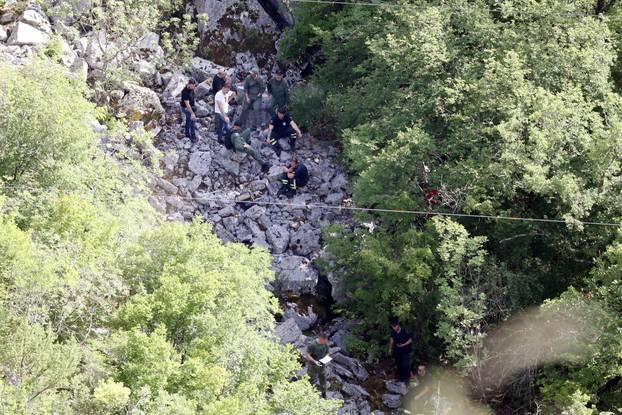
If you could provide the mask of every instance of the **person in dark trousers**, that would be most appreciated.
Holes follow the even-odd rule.
[[[247,77],[244,82],[244,89],[245,95],[243,113],[243,121],[247,122],[250,115],[250,121],[246,124],[253,130],[258,129],[262,122],[261,110],[262,100],[262,95],[266,87],[264,82],[259,75],[259,70],[256,66]]]
[[[251,130],[249,129],[242,131],[242,122],[239,120],[235,120],[231,133],[231,142],[235,150],[235,151],[247,153],[260,164],[262,172],[266,173],[270,170],[271,165],[263,159],[259,153],[251,146],[251,139],[250,141]]]
[[[278,140],[283,138],[287,138],[292,152],[295,151],[296,139],[302,137],[302,133],[297,125],[291,117],[286,106],[282,106],[277,110],[277,114],[272,118],[268,129],[266,142],[272,146],[279,157],[283,149],[282,148]]]
[[[271,97],[268,108],[270,113],[270,118],[276,115],[278,109],[289,104],[290,95],[289,94],[289,83],[284,78],[284,74],[281,69],[277,69],[275,75],[268,84],[267,89]]]
[[[220,91],[227,81],[227,75],[224,69],[220,69],[217,74],[213,79],[212,83],[212,87],[211,91],[213,95],[215,95]]]
[[[191,139],[192,143],[196,141],[196,120],[197,118],[195,114],[195,97],[194,93],[197,83],[195,79],[190,79],[182,91],[180,106],[185,118],[185,136]]]
[[[408,385],[410,380],[410,354],[412,347],[412,339],[409,333],[402,327],[396,318],[392,318],[390,321],[391,329],[391,335],[389,343],[389,352],[394,357],[397,370],[397,380]]]
[[[309,182],[309,173],[307,168],[304,164],[300,163],[295,156],[283,169],[283,173],[280,180],[282,185],[280,190],[278,191],[277,196],[284,194],[286,197],[291,198],[295,195],[298,188],[303,187]]]
[[[316,384],[319,382],[321,394],[323,398],[326,398],[326,378],[325,365],[319,361],[329,354],[328,338],[325,332],[320,332],[316,340],[308,345],[307,350],[304,356],[307,361],[307,367],[308,373],[311,379],[312,383]]]

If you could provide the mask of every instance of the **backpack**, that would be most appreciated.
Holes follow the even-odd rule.
[[[231,129],[228,129],[226,133],[225,134],[223,141],[226,149],[235,151],[235,148],[231,139],[233,133]]]

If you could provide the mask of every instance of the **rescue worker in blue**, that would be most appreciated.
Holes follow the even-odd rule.
[[[268,144],[272,145],[277,155],[280,156],[282,148],[278,140],[283,138],[287,138],[292,152],[295,151],[296,139],[302,137],[302,133],[297,125],[293,120],[289,114],[287,106],[282,106],[277,110],[277,114],[272,118],[267,133],[267,138],[266,140]]]

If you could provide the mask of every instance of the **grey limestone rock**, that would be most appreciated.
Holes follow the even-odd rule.
[[[302,335],[302,332],[298,326],[293,318],[290,318],[276,326],[275,333],[279,339],[281,344],[286,344],[295,343],[299,340]]]
[[[211,154],[208,152],[200,151],[196,151],[191,154],[188,164],[189,170],[198,175],[202,176],[207,175],[210,171],[212,160]]]
[[[402,402],[401,395],[397,394],[391,394],[387,393],[382,395],[382,400],[383,404],[390,408],[395,409],[399,408],[401,406]]]
[[[278,225],[273,225],[267,228],[266,235],[267,241],[271,244],[273,253],[280,254],[284,252],[287,248],[289,243],[290,237],[289,231],[285,227]]]
[[[311,264],[309,260],[303,257],[297,256],[285,256],[277,266],[280,270],[278,280],[282,294],[292,293],[297,295],[306,294],[314,294],[317,286],[318,278],[317,272]]]
[[[11,32],[11,35],[8,39],[7,44],[20,46],[25,45],[38,45],[46,43],[50,38],[48,34],[41,30],[23,22],[18,22]]]

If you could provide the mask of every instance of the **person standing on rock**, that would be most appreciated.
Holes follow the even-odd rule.
[[[326,398],[326,379],[325,364],[319,361],[323,359],[329,354],[328,337],[326,333],[320,332],[316,340],[311,343],[307,346],[307,351],[304,356],[307,361],[307,371],[311,379],[312,383],[316,384],[319,382],[321,394],[323,398]]]
[[[212,83],[212,87],[211,92],[215,95],[220,91],[227,81],[227,75],[224,68],[219,70],[216,76],[214,76]]]
[[[289,94],[289,83],[285,80],[283,71],[279,68],[276,72],[274,77],[269,82],[267,87],[268,93],[272,96],[268,107],[270,114],[270,118],[276,115],[278,109],[289,104],[290,95]]]
[[[262,121],[261,109],[262,103],[262,95],[266,88],[264,81],[259,75],[259,70],[256,66],[247,77],[244,82],[244,89],[245,95],[243,113],[243,119],[252,130],[258,129]],[[250,115],[250,122],[247,122],[249,117]]]
[[[251,130],[249,129],[242,131],[242,122],[239,120],[235,120],[230,136],[231,142],[235,151],[244,152],[251,156],[253,158],[260,164],[262,172],[266,173],[270,170],[271,165],[263,159],[259,153],[252,147],[250,143]]]
[[[197,118],[195,114],[195,98],[194,91],[197,84],[196,80],[190,78],[181,93],[181,99],[180,106],[185,118],[185,136],[191,139],[192,143],[196,141],[196,120]]]
[[[389,343],[389,348],[388,352],[394,356],[397,372],[397,380],[407,385],[409,384],[410,378],[410,354],[412,347],[412,339],[410,335],[400,324],[397,318],[391,318],[390,322],[391,328],[391,335]]]
[[[231,91],[231,82],[227,81],[215,95],[214,107],[214,111],[216,118],[216,130],[218,141],[222,144],[225,135],[228,131],[230,127],[230,118],[235,110],[230,108],[229,102],[235,94],[235,92]]]
[[[283,149],[282,148],[278,139],[287,138],[292,152],[295,152],[296,139],[302,137],[302,132],[289,114],[287,106],[282,106],[277,110],[277,114],[271,119],[268,129],[266,142],[272,146],[279,157]]]
[[[295,195],[298,188],[303,187],[309,182],[309,173],[307,167],[303,164],[298,162],[298,158],[294,157],[283,169],[283,173],[280,179],[282,185],[280,190],[278,191],[277,196],[284,194],[289,198],[291,198]]]

